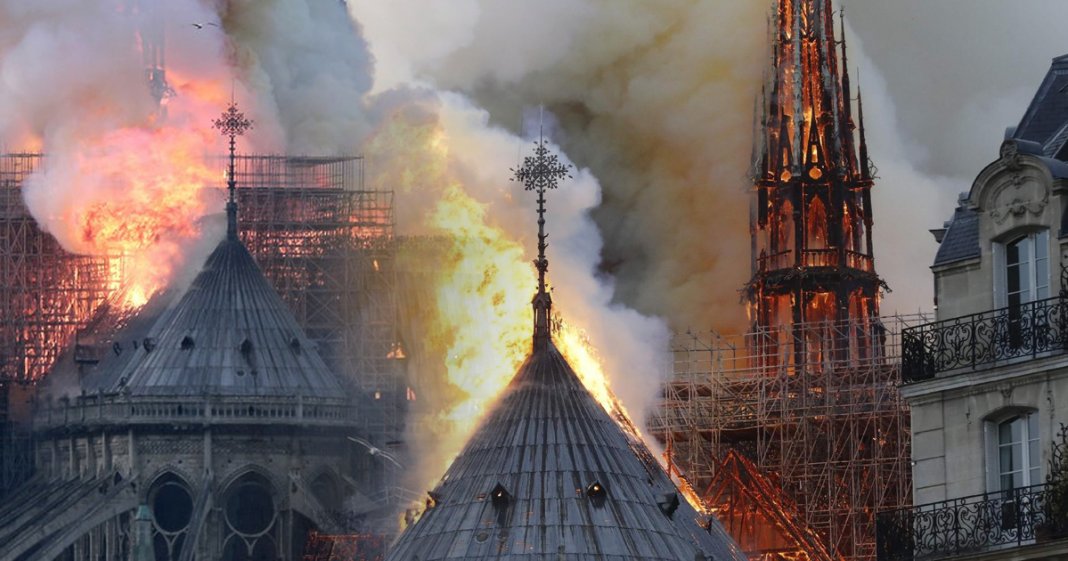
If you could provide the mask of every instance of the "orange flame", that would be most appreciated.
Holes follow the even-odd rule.
[[[463,131],[447,131],[441,122],[424,120],[414,125],[399,115],[374,137],[368,149],[373,158],[380,152],[386,157],[376,160],[381,177],[404,196],[406,190],[420,189],[412,204],[428,208],[421,221],[433,233],[448,239],[444,259],[433,280],[436,309],[431,311],[429,335],[431,346],[445,352],[446,379],[456,395],[433,421],[438,432],[445,424],[450,428],[434,443],[439,449],[433,472],[426,476],[434,479],[443,473],[521,365],[531,350],[533,314],[531,304],[537,277],[528,252],[533,250],[533,219],[526,227],[499,223],[501,213],[489,213],[490,205],[511,205],[511,196],[522,197],[523,190],[512,185],[477,186],[477,181],[490,181],[464,169],[463,162],[450,152],[454,146],[469,151],[479,149]],[[601,361],[576,322],[570,323],[555,318],[554,342],[592,394],[627,431],[640,438],[623,407],[612,394]]]
[[[204,147],[212,145],[207,132],[169,127],[154,128],[121,128],[90,138],[78,139],[76,150],[68,150],[50,158],[43,181],[72,181],[63,192],[75,194],[51,203],[48,227],[66,248],[77,253],[121,258],[121,267],[112,267],[113,284],[123,287],[121,306],[138,309],[171,279],[183,255],[182,246],[199,234],[198,221],[211,207],[210,186],[217,173],[207,166]]]

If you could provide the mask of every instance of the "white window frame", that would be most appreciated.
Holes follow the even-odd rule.
[[[1045,299],[1051,297],[1051,263],[1050,238],[1048,229],[1042,229],[1015,236],[1002,243],[994,243],[992,247],[994,258],[994,286],[995,308],[1005,308],[1009,306],[1008,295],[1008,246],[1027,239],[1031,257],[1023,264],[1027,267],[1028,279],[1028,298],[1021,301],[1021,304]],[[1045,274],[1040,280],[1039,267],[1039,261],[1045,261]],[[1038,250],[1042,250],[1043,254],[1039,257]]]
[[[990,418],[985,422],[985,444],[987,464],[987,492],[992,493],[1041,484],[1043,475],[1040,420],[1037,411],[1029,409],[1018,409]],[[1019,443],[1021,456],[1019,468],[1004,473],[1001,461],[1001,448]],[[1003,443],[1000,437],[1001,428],[1005,423],[1021,421],[1021,440],[1017,442]],[[1002,474],[1020,472],[1022,485],[1006,488],[1002,483]]]

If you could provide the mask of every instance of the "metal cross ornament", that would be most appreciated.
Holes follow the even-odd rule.
[[[235,102],[231,102],[227,110],[217,119],[213,121],[214,128],[220,131],[223,136],[229,136],[232,142],[237,136],[241,136],[253,126],[253,121],[245,117],[243,113],[238,110]]]
[[[545,221],[545,191],[558,188],[559,181],[571,178],[570,172],[571,166],[561,162],[556,154],[552,154],[547,147],[547,143],[543,137],[535,143],[534,155],[525,157],[523,164],[519,169],[512,169],[514,176],[512,180],[521,182],[527,191],[535,190],[538,195],[538,225],[539,229],[538,240],[538,258],[535,263],[539,273],[539,294],[545,293],[545,275],[547,271],[548,264],[545,254],[547,236],[544,229]]]
[[[213,120],[213,127],[220,131],[223,136],[229,137],[229,162],[227,178],[228,193],[229,197],[226,207],[228,223],[228,235],[237,236],[237,216],[236,193],[235,163],[236,157],[236,137],[241,136],[253,127],[253,122],[237,109],[236,101],[232,101],[227,110],[217,119]]]

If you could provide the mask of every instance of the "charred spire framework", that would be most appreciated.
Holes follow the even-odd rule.
[[[873,259],[871,192],[873,177],[864,131],[863,110],[858,97],[859,136],[853,114],[852,84],[848,70],[848,52],[845,38],[837,42],[830,0],[780,0],[772,17],[772,64],[759,101],[754,143],[753,177],[756,194],[751,217],[754,253],[753,276],[745,291],[755,325],[769,326],[821,321],[844,321],[856,316],[878,317],[878,291],[887,287],[875,272]]]

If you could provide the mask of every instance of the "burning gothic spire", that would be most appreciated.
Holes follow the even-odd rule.
[[[545,194],[547,190],[557,189],[559,181],[571,178],[569,165],[560,162],[558,156],[549,152],[544,137],[540,135],[535,145],[534,156],[525,157],[523,165],[517,170],[512,170],[515,174],[513,180],[521,182],[527,191],[536,190],[538,197],[538,257],[535,263],[538,273],[538,290],[532,302],[534,313],[534,350],[543,349],[550,338],[549,324],[551,312],[551,298],[546,288],[545,279],[548,267],[545,251],[547,247],[547,235],[545,231]]]
[[[878,317],[879,289],[885,285],[875,272],[871,231],[873,220],[871,197],[873,178],[863,126],[863,105],[859,105],[859,136],[854,122],[846,40],[837,41],[831,0],[779,0],[771,18],[772,60],[757,111],[752,174],[756,193],[751,216],[754,254],[752,279],[746,288],[753,325],[759,329],[788,327],[812,322],[871,321]],[[864,337],[855,350],[866,356],[877,343],[875,337]]]

